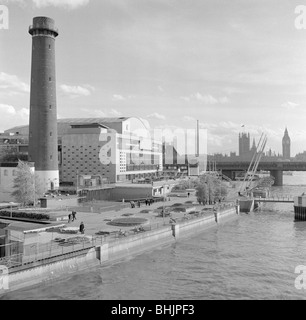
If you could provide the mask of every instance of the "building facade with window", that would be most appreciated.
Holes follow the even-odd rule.
[[[9,162],[7,163],[0,163],[0,202],[7,201],[15,201],[14,197],[11,195],[14,190],[14,180],[17,175],[17,173],[18,167],[17,169],[18,163],[16,162]],[[28,161],[28,165],[34,170],[34,164],[29,162]]]
[[[60,184],[74,187],[83,186],[93,186],[105,183],[112,183],[128,181],[139,178],[145,178],[150,176],[163,169],[162,150],[162,142],[153,140],[150,134],[149,124],[144,120],[136,117],[120,117],[116,118],[79,118],[57,119],[58,141],[58,151]],[[12,135],[17,133],[26,137],[29,133],[29,126],[19,126],[5,131],[5,135]]]
[[[153,174],[162,169],[162,143],[151,139],[149,131],[141,119],[135,118],[120,118],[112,120],[113,122],[85,120],[77,122],[71,122],[70,129],[62,137],[61,164],[61,179],[63,183],[67,183],[72,182],[76,185],[83,185],[87,182],[93,186],[105,183],[113,183],[129,181],[138,178],[145,178]]]

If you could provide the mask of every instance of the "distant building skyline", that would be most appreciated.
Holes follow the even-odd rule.
[[[216,153],[210,156],[210,158],[215,158],[221,160],[227,158],[237,159],[235,161],[240,161],[251,160],[257,148],[256,143],[255,137],[254,136],[252,146],[250,149],[250,144],[251,138],[250,133],[242,132],[238,134],[238,145],[239,155],[234,151],[230,151],[228,154],[224,153]],[[263,158],[267,158],[267,157],[271,158],[289,160],[295,157],[291,157],[291,151],[290,153],[291,143],[291,139],[290,139],[287,127],[286,126],[283,137],[281,141],[283,153],[277,153],[269,148],[264,150]],[[305,152],[298,154],[300,159]]]
[[[28,124],[29,119],[31,42],[26,32],[29,22],[36,16],[48,16],[54,19],[62,34],[57,40],[57,96],[58,118],[87,117],[135,116],[150,120],[152,128],[195,128],[197,118],[200,127],[208,130],[208,153],[228,153],[237,150],[237,136],[243,123],[248,132],[257,139],[261,132],[266,132],[269,138],[267,148],[282,154],[282,146],[279,142],[283,136],[283,128],[288,125],[292,141],[291,156],[306,149],[306,131],[303,120],[306,116],[306,69],[299,67],[304,64],[306,47],[305,32],[295,28],[294,3],[290,0],[283,0],[281,6],[274,0],[263,3],[259,1],[238,1],[234,3],[224,0],[218,2],[195,0],[190,3],[179,1],[174,5],[171,1],[139,0],[71,1],[3,0],[9,11],[9,25],[7,30],[0,30],[0,113],[0,131],[22,124]]]

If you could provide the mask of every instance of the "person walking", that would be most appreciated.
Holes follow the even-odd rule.
[[[137,203],[137,204],[140,209],[140,207],[141,205],[139,199]]]
[[[70,212],[68,215],[68,223],[70,223],[72,218],[72,214]]]
[[[85,228],[84,224],[82,221],[79,228],[79,231],[82,233],[80,234],[84,234]]]
[[[76,211],[72,211],[72,221],[76,220]]]

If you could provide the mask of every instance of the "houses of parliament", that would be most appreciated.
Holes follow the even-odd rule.
[[[230,155],[214,154],[213,158],[217,161],[250,161],[255,153],[257,148],[255,138],[253,138],[251,147],[251,140],[250,133],[239,133],[238,142],[239,148],[239,153],[237,156],[236,152],[230,152]],[[291,157],[291,140],[287,128],[285,128],[284,134],[282,140],[282,154],[277,154],[270,149],[264,153],[263,158],[262,156],[262,161],[269,161],[273,160],[278,161],[276,160],[290,161]],[[306,156],[306,152],[296,155],[295,160],[305,160]]]

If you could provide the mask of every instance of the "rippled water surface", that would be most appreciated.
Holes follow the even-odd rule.
[[[306,298],[306,290],[297,290],[294,285],[294,281],[297,276],[294,272],[296,266],[306,264],[306,222],[294,222],[293,211],[293,203],[289,204],[265,204],[260,212],[256,212],[249,214],[243,214],[236,220],[219,226],[194,237],[180,240],[175,244],[140,255],[134,258],[106,268],[97,268],[76,274],[69,279],[29,289],[7,294],[1,299],[87,299],[120,300],[124,299],[133,300],[186,299],[190,300],[213,299],[302,299]],[[295,172],[293,176],[284,176],[284,187],[272,187],[273,193],[281,193],[297,195],[306,190],[306,172]]]

